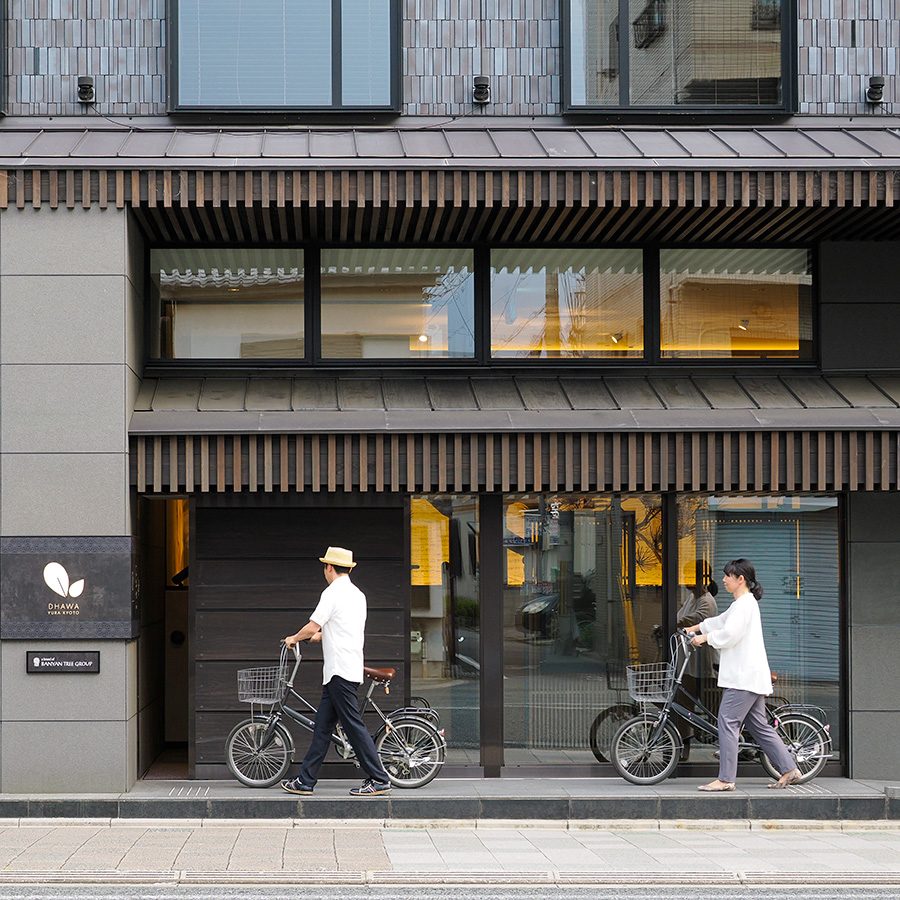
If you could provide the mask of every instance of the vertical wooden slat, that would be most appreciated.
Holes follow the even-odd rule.
[[[224,492],[226,488],[226,451],[225,453],[226,442],[224,434],[216,437],[216,490],[220,492]]]
[[[153,438],[152,451],[153,492],[158,493],[162,492],[162,450],[161,437],[157,436]]]
[[[660,484],[659,487],[661,491],[665,491],[669,489],[669,436],[666,432],[659,435]]]
[[[558,489],[558,477],[559,473],[558,464],[558,438],[557,433],[553,432],[549,434],[549,454],[548,458],[549,470],[548,487],[551,492],[556,492]]]
[[[732,456],[732,437],[731,433],[724,433],[722,437],[722,487],[724,491],[730,491],[732,486],[733,459]]]
[[[564,437],[564,483],[566,492],[574,490],[574,456],[573,435],[571,432],[567,432]]]
[[[375,437],[376,461],[376,467],[375,476],[376,474],[375,487],[376,491],[380,492],[384,492],[385,476],[384,453],[384,435],[379,433]]]
[[[252,492],[257,491],[258,481],[257,449],[258,445],[256,435],[248,435],[248,490]]]
[[[321,488],[321,454],[320,439],[318,435],[313,435],[310,440],[311,458],[311,488],[313,492],[319,492]]]
[[[425,492],[431,492],[431,487],[432,462],[431,459],[431,440],[428,434],[422,435],[422,490]]]
[[[510,490],[510,442],[508,433],[501,434],[501,483],[500,487],[501,491],[506,492]]]
[[[825,490],[827,486],[826,459],[827,449],[826,434],[823,432],[819,432],[817,438],[817,486],[819,490]]]
[[[612,490],[615,492],[621,491],[622,487],[621,433],[614,433],[611,435],[612,443]]]
[[[351,434],[345,434],[343,442],[343,483],[344,491],[349,492],[353,490],[353,474],[352,449],[353,439]]]
[[[368,446],[367,435],[360,433],[358,443],[358,458],[359,480],[359,487],[360,491],[368,491]]]
[[[628,487],[629,491],[637,491],[637,435],[632,432],[628,434]]]
[[[859,451],[856,431],[848,433],[848,453],[849,473],[848,486],[851,491],[857,491],[859,484],[858,457]]]
[[[272,435],[266,434],[263,438],[263,488],[265,492],[271,492],[273,487],[274,474],[273,469],[274,464],[273,457],[273,452]]]
[[[765,489],[764,480],[764,469],[763,460],[764,456],[763,443],[763,435],[761,431],[754,434],[754,490],[761,491]]]
[[[194,455],[194,441],[192,436],[185,436],[185,488],[187,492],[193,492],[195,484]]]
[[[865,463],[864,480],[865,490],[870,491],[874,490],[874,472],[875,468],[874,453],[874,433],[868,430],[865,434]]]
[[[169,453],[169,490],[176,493],[179,489],[179,470],[178,439],[176,436],[170,436],[168,441]]]
[[[200,446],[200,468],[201,482],[200,484],[201,492],[208,492],[210,481],[210,457],[209,440],[208,436],[202,436]]]
[[[804,431],[801,435],[801,490],[806,491],[811,489],[812,478],[811,453],[810,432]]]
[[[146,437],[137,437],[137,488],[138,492],[142,493],[146,492]]]
[[[295,490],[299,492],[304,492],[306,484],[305,443],[303,435],[297,435],[295,447]]]
[[[289,490],[289,446],[288,435],[284,434],[279,437],[279,483],[280,491],[285,492]]]
[[[390,466],[391,492],[397,492],[400,490],[400,464],[399,441],[399,435],[391,434],[390,457]]]
[[[691,435],[691,480],[692,490],[697,491],[701,489],[701,435],[696,432]]]
[[[705,489],[710,491],[714,491],[717,485],[716,470],[716,437],[715,433],[710,432],[706,434],[707,454],[706,479]]]
[[[597,491],[604,491],[606,487],[607,477],[605,453],[606,449],[606,434],[598,432],[596,436],[595,457],[596,455],[596,468],[595,485]]]
[[[791,491],[795,489],[796,482],[795,459],[795,437],[794,432],[787,432],[785,440],[785,452],[786,456],[785,477],[785,484],[786,490]]]
[[[520,492],[525,492],[527,483],[526,462],[526,435],[520,432],[517,436],[517,487]]]
[[[682,491],[684,486],[685,461],[684,456],[684,434],[679,432],[675,434],[675,491]]]
[[[242,488],[242,467],[243,463],[242,454],[242,438],[239,434],[232,437],[232,488],[235,492],[239,492]]]
[[[535,433],[532,437],[533,454],[532,485],[534,490],[539,491],[543,489],[543,433]]]
[[[843,432],[835,431],[833,438],[833,472],[832,483],[834,490],[838,491],[843,489]]]
[[[416,484],[415,459],[416,461],[416,444],[414,435],[410,434],[406,436],[406,487],[407,491],[411,491],[415,490]]]
[[[748,486],[748,437],[747,432],[740,432],[738,438],[738,489],[741,491],[746,491]]]
[[[332,492],[336,491],[337,483],[337,444],[336,435],[330,433],[327,437],[326,452],[326,477],[327,491]]]
[[[776,491],[780,488],[780,436],[778,432],[770,432],[770,471],[769,486],[771,490]]]
[[[590,485],[589,443],[589,436],[586,432],[582,432],[579,436],[580,462],[580,489],[583,491],[590,491]]]
[[[649,432],[644,434],[643,439],[644,448],[643,471],[643,480],[642,489],[646,491],[652,491],[654,486],[653,473],[653,435]]]
[[[880,481],[880,486],[882,491],[886,491],[890,489],[890,435],[886,432],[882,432],[881,437]]]
[[[447,491],[447,470],[448,466],[447,453],[447,436],[443,434],[438,436],[438,491],[442,493]]]
[[[477,491],[479,487],[479,439],[477,434],[470,434],[466,436],[469,453],[469,490],[473,492]]]

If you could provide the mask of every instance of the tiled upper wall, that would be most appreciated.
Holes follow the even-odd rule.
[[[97,115],[76,101],[78,75],[94,76],[98,112],[107,115],[164,115],[166,106],[166,0],[8,0],[5,112],[12,115]],[[491,75],[492,101],[484,111],[491,115],[535,116],[560,114],[560,0],[403,0],[403,112],[410,115],[451,116],[481,114],[471,103],[472,76]],[[799,0],[799,112],[807,114],[884,115],[900,109],[900,0]],[[877,108],[862,101],[869,75],[885,75],[885,102]]]

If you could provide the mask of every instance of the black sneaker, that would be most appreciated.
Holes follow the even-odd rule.
[[[390,783],[386,783],[378,782],[372,779],[367,779],[361,786],[350,790],[350,795],[355,796],[375,796],[387,794],[391,793],[391,787]]]
[[[312,795],[314,791],[313,787],[302,782],[298,777],[292,780],[286,780],[281,783],[282,789],[287,792],[300,795]]]

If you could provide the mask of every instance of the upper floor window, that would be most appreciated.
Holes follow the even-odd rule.
[[[698,112],[713,111],[790,111],[793,103],[792,63],[794,25],[791,0],[566,0],[566,105],[569,110],[610,110]]]
[[[177,0],[174,5],[173,107],[177,109],[225,109],[243,111],[330,110],[393,110],[397,108],[399,75],[398,0],[231,0]]]

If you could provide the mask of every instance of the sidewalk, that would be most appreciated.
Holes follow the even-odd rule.
[[[900,885],[900,823],[855,824],[823,823],[817,827],[773,828],[771,823],[707,823],[702,829],[679,823],[625,823],[563,827],[534,822],[439,828],[391,824],[390,828],[306,821],[257,822],[91,821],[42,822],[32,820],[25,824],[0,823],[0,885],[72,883],[91,884],[356,884],[465,884],[578,885],[683,884],[697,874],[707,885]]]
[[[547,820],[563,825],[588,820],[660,820],[679,819],[745,821],[749,820],[900,821],[900,786],[880,782],[821,778],[808,785],[769,791],[766,778],[742,778],[735,793],[702,795],[696,788],[705,778],[674,778],[654,787],[637,787],[616,778],[440,778],[417,790],[394,790],[388,798],[350,798],[348,791],[355,781],[337,780],[319,782],[313,797],[298,798],[275,787],[264,790],[246,788],[234,781],[140,781],[129,793],[96,795],[0,795],[0,819],[28,819],[53,817],[119,819],[281,819],[285,820],[366,819],[376,824],[387,821],[450,821],[472,825],[485,820]]]

